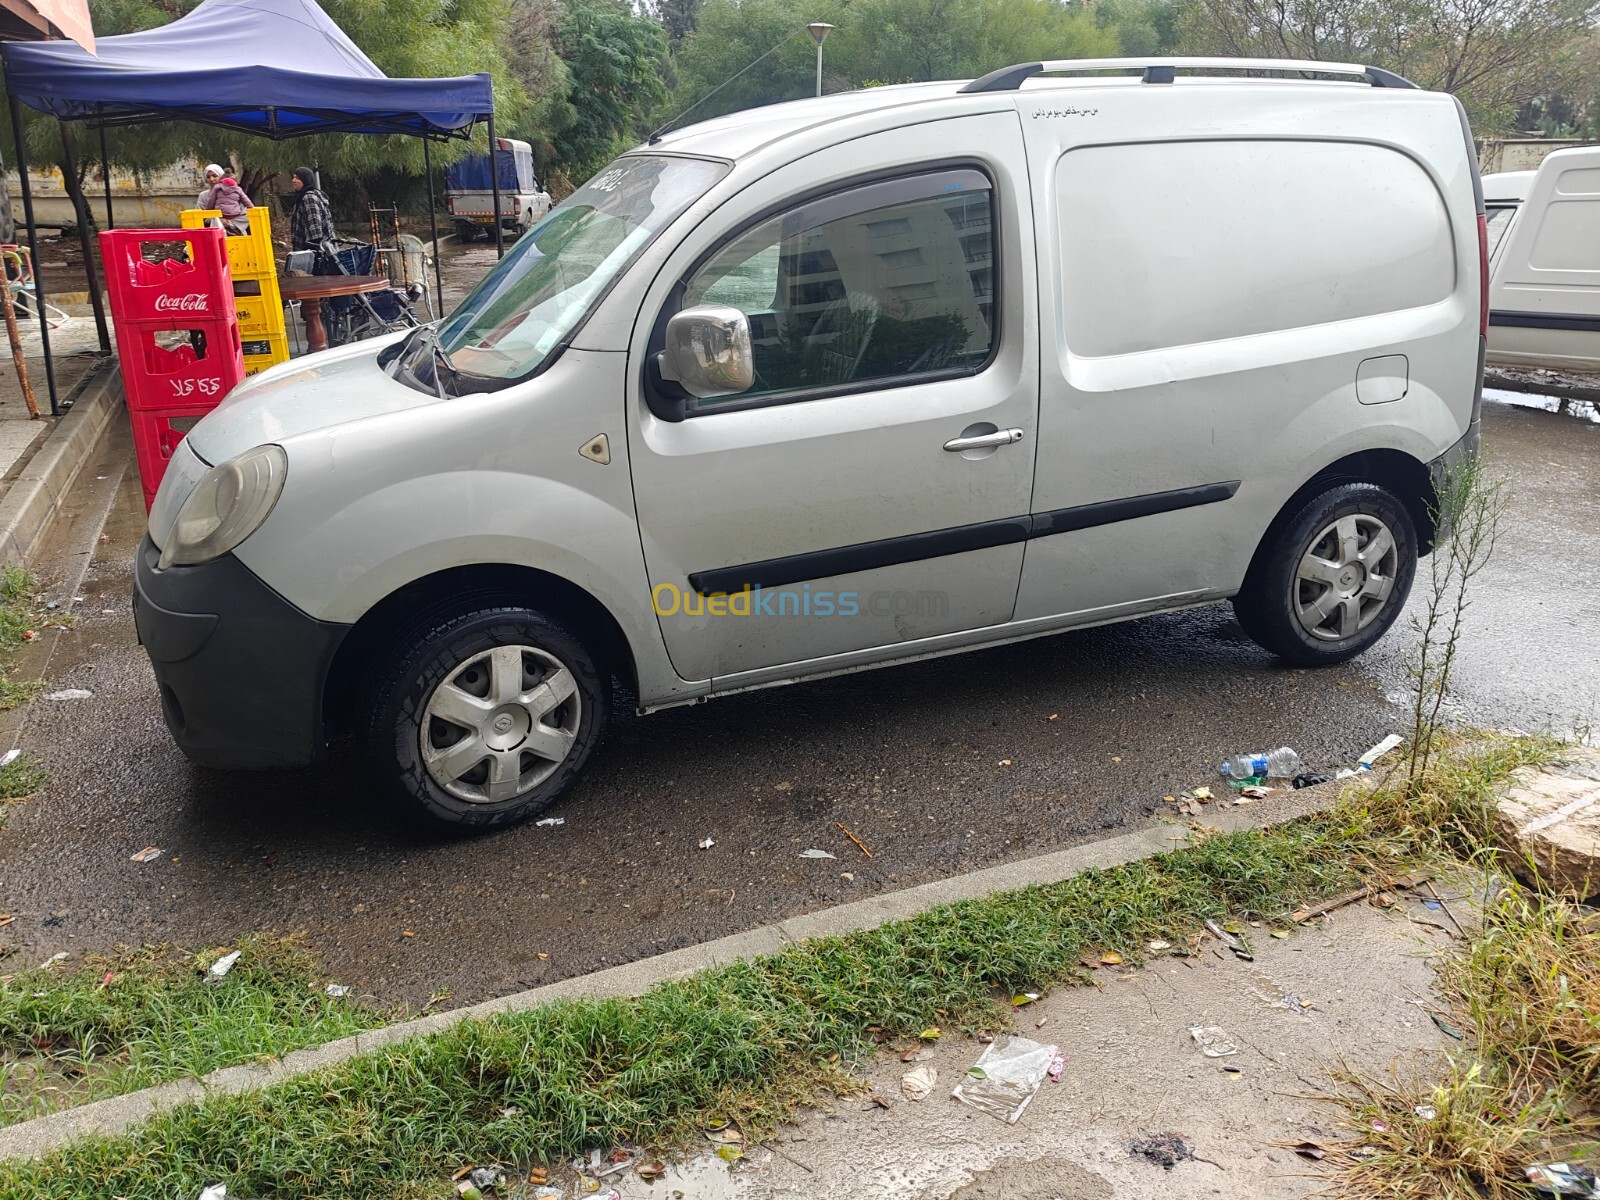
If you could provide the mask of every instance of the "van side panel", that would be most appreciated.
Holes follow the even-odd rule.
[[[1354,143],[1249,139],[1084,147],[1061,156],[1055,181],[1064,305],[1063,330],[1071,354],[1102,357],[1198,345],[1422,308],[1450,299],[1455,283],[1453,244],[1442,197],[1419,165],[1394,149]]]
[[[1581,148],[1553,153],[1543,161],[1496,258],[1490,301],[1489,361],[1502,364],[1600,370],[1600,148]]]
[[[1474,171],[1449,97],[1342,89],[1206,85],[1191,89],[1179,106],[1157,86],[1107,93],[1092,111],[1065,110],[1025,94],[1019,101],[1029,142],[1047,300],[1034,512],[1148,512],[1028,542],[1016,620],[1092,612],[1165,595],[1228,596],[1237,590],[1266,529],[1292,494],[1326,465],[1357,451],[1390,447],[1429,463],[1465,435],[1471,419],[1478,349],[1477,240]],[[1364,365],[1377,358],[1404,375],[1378,404],[1362,404],[1357,385]]]

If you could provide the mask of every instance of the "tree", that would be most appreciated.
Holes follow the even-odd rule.
[[[674,48],[697,27],[698,16],[704,0],[645,0],[645,10],[662,25],[668,36],[670,44]]]
[[[675,57],[681,83],[673,100],[678,109],[709,95],[719,84],[733,80],[690,114],[693,119],[813,94],[815,48],[802,29],[810,20],[830,20],[838,26],[825,45],[825,89],[839,90],[871,84],[967,78],[1007,64],[1045,58],[1104,56],[1117,53],[1117,34],[1082,5],[1049,0],[809,0],[705,0],[695,32],[685,38]],[[747,74],[732,78],[775,46],[779,48]]]
[[[533,144],[536,161],[541,171],[547,171],[558,158],[557,140],[573,123],[577,115],[571,99],[571,73],[565,61],[560,57],[555,42],[559,6],[556,0],[513,0],[507,30],[507,50],[511,70],[529,98],[529,107],[515,134]]]
[[[801,31],[809,21],[827,18],[817,11],[824,5],[813,0],[706,0],[699,12],[695,31],[684,38],[673,57],[677,80],[670,107],[672,116],[691,105],[696,105],[684,119],[690,121],[811,94],[814,84],[815,44]],[[827,47],[831,64],[837,44],[831,36]],[[753,70],[744,70],[759,59],[763,60]],[[826,11],[834,17],[837,3]]]
[[[1101,27],[1116,30],[1119,54],[1125,56],[1158,56],[1178,53],[1183,32],[1182,19],[1187,0],[1101,0],[1091,9]]]
[[[1597,13],[1592,0],[1371,0],[1194,0],[1184,23],[1185,48],[1195,52],[1365,62],[1396,71],[1423,87],[1458,94],[1480,133],[1509,130],[1519,107],[1536,97],[1570,89],[1578,82],[1580,46]]]
[[[662,77],[667,50],[666,34],[653,19],[636,13],[625,0],[566,0],[556,26],[557,46],[569,72],[569,100],[574,116],[560,136],[557,148],[563,165],[574,178],[584,178],[646,133],[645,120],[666,95]]]
[[[320,0],[326,13],[387,74],[398,77],[450,76],[488,70],[494,79],[497,132],[509,134],[534,110],[520,77],[509,69],[507,54],[511,0],[387,0],[379,5],[364,0]],[[316,164],[336,179],[360,179],[388,169],[402,177],[422,174],[424,150],[416,137],[328,134],[281,143],[179,120],[108,130],[107,141],[112,164],[133,171],[148,171],[186,160],[227,162],[251,195],[274,175],[304,163]],[[155,27],[173,21],[195,8],[200,0],[91,0],[91,16],[98,35],[107,36]],[[66,173],[59,126],[54,119],[28,110],[25,115],[24,132],[31,163],[56,163]],[[68,126],[75,141],[78,173],[65,184],[82,214],[82,180],[99,167],[98,136],[79,126]],[[457,140],[433,150],[439,164],[468,153],[486,153],[485,134],[480,130],[474,147]],[[8,117],[0,123],[9,148],[10,129]]]

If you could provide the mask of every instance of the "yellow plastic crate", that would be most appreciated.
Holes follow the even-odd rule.
[[[237,296],[233,299],[242,340],[249,341],[272,335],[281,335],[285,333],[284,319],[281,301],[265,295],[253,296]]]
[[[258,206],[249,210],[250,234],[242,236],[230,236],[225,239],[235,291],[235,307],[243,340],[252,341],[259,335],[283,335],[285,331],[271,231],[270,209]],[[219,210],[184,210],[180,217],[182,228],[201,228],[208,219],[222,219]]]
[[[267,335],[242,334],[246,378],[276,364],[287,361],[289,357],[287,337],[282,333]]]
[[[249,209],[250,233],[243,236],[229,236],[226,241],[233,280],[276,278],[276,265],[271,233],[270,210],[262,205]],[[202,228],[208,218],[221,219],[220,210],[183,210],[180,215],[181,227],[186,228]]]

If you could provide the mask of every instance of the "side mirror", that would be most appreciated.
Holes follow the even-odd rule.
[[[749,389],[754,381],[752,339],[747,315],[735,308],[722,305],[700,305],[677,313],[669,319],[665,332],[665,347],[658,360],[662,377],[677,383],[694,397],[707,398],[737,394]]]

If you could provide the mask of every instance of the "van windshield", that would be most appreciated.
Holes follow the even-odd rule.
[[[726,164],[708,160],[648,155],[628,155],[604,169],[525,234],[440,326],[438,340],[454,371],[488,380],[511,382],[538,370],[579,324],[600,294],[646,244],[728,170]]]

